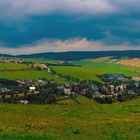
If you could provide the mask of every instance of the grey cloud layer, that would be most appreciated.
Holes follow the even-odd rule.
[[[46,40],[39,42],[38,43],[26,46],[22,46],[21,48],[8,48],[0,47],[0,51],[1,53],[10,54],[31,54],[35,53],[50,52],[57,52],[74,51],[98,51],[115,50],[136,50],[140,49],[139,47],[131,45],[130,47],[128,44],[124,44],[116,45],[115,47],[111,45],[111,46],[106,45],[102,42],[98,41],[89,41],[85,38],[81,39],[73,39],[62,41],[61,40],[49,41]]]
[[[0,16],[5,16],[9,17],[13,16],[30,15],[39,15],[46,14],[55,13],[59,12],[65,14],[63,13],[74,14],[101,14],[119,12],[124,11],[128,12],[130,9],[131,13],[133,11],[139,11],[139,7],[140,1],[138,0],[0,0],[0,10],[1,14]]]
[[[137,49],[140,45],[140,28],[139,30],[140,22],[140,0],[0,0],[0,51],[4,49],[6,52],[21,53],[31,53],[34,51],[58,51],[81,50],[87,50],[126,49]],[[53,40],[53,42],[49,41],[44,41],[40,43],[36,43],[43,39],[48,40]],[[75,39],[76,38],[86,38],[84,39]],[[74,40],[71,40],[72,37]]]

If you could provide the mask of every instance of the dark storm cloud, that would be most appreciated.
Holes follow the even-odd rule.
[[[31,44],[36,44],[43,40],[54,41],[59,40],[63,42],[72,42],[68,40],[82,39],[82,41],[85,37],[87,41],[92,42],[97,42],[101,43],[105,45],[105,47],[108,45],[114,48],[119,45],[127,44],[127,46],[139,46],[140,44],[139,37],[140,39],[140,10],[139,6],[140,2],[139,0],[105,0],[58,0],[60,1],[52,0],[0,0],[0,43],[2,47],[17,48],[30,45]],[[93,43],[89,43],[90,45]]]

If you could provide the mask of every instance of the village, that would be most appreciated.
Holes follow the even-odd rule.
[[[97,75],[97,77],[103,82],[98,82],[95,80],[85,80],[81,81],[80,79],[67,75],[60,74],[50,68],[48,64],[34,64],[32,63],[29,65],[31,70],[32,69],[39,71],[44,71],[45,69],[49,73],[53,75],[57,78],[62,78],[68,81],[67,82],[67,83],[60,84],[53,80],[49,80],[45,78],[38,78],[34,80],[30,79],[18,80],[12,80],[0,79],[0,103],[31,104],[56,104],[59,100],[63,100],[71,98],[71,99],[75,99],[76,97],[80,95],[88,97],[89,99],[97,101],[98,103],[105,104],[110,104],[118,102],[121,102],[135,98],[140,95],[140,77],[128,77],[123,74],[109,74]],[[9,58],[1,57],[0,60],[1,63],[19,63],[23,64],[26,62],[24,59],[16,58]]]
[[[14,58],[10,57],[4,57],[3,54],[0,58],[0,63],[24,63],[24,59],[20,58],[18,58],[12,57]]]
[[[135,98],[140,95],[140,77],[126,77],[125,75],[121,74],[107,74],[103,75],[98,76],[102,79],[103,83],[100,83],[96,81],[86,81],[72,82],[65,84],[59,84],[52,80],[50,80],[39,78],[35,80],[27,79],[29,80],[15,80],[17,81],[10,80],[0,79],[0,102],[3,103],[10,103],[33,104],[31,103],[40,104],[53,104],[57,103],[58,100],[61,100],[71,98],[73,99],[79,95],[82,95],[94,100],[98,102],[99,103],[105,104],[109,104],[117,102],[121,102]]]

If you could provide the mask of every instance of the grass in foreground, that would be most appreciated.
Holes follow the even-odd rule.
[[[131,139],[135,140],[140,139],[140,134],[139,136],[140,128],[140,98],[132,101],[110,105],[104,105],[98,104],[93,101],[86,98],[87,97],[80,96],[76,99],[82,104],[78,105],[73,104],[69,105],[26,105],[1,105],[0,110],[0,137],[3,140],[15,139],[20,140],[29,140],[27,139],[34,140],[44,140],[46,139],[51,140],[55,139],[56,140],[94,140],[92,139],[101,140],[124,140]]]

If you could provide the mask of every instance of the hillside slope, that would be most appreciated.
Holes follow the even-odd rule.
[[[40,53],[28,55],[20,55],[16,57],[29,58],[44,58],[58,60],[63,60],[67,61],[78,60],[89,58],[95,58],[102,57],[113,56],[115,58],[120,58],[124,57],[135,58],[135,57],[140,58],[140,50],[132,51],[133,50],[130,50],[126,51],[85,51],[69,52],[56,52]]]
[[[136,67],[140,67],[140,59],[138,58],[135,58],[131,59],[124,59],[117,62],[117,64],[125,65],[130,66]]]
[[[136,140],[140,139],[140,134],[139,136],[140,128],[140,98],[135,100],[126,102],[109,105],[104,105],[98,104],[93,101],[86,98],[82,96],[77,97],[77,99],[80,103],[80,105],[70,104],[72,105],[13,105],[9,105],[5,104],[1,105],[0,116],[0,139],[3,140],[94,140],[92,139],[99,140]]]

